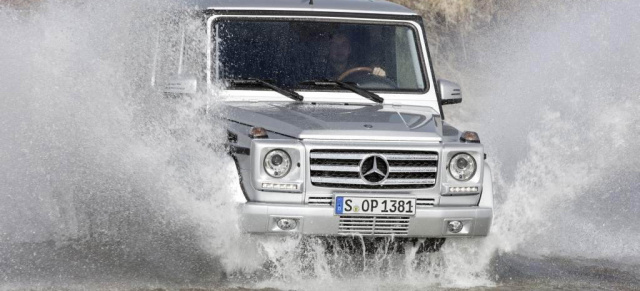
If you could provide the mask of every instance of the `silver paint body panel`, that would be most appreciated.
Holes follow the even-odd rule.
[[[285,135],[305,140],[307,139],[356,140],[401,141],[424,142],[441,142],[441,136],[438,132],[437,119],[438,114],[430,107],[409,106],[400,107],[389,105],[351,104],[317,104],[286,102],[226,102],[225,112],[230,116],[237,116],[250,117],[250,124],[258,124],[263,127]],[[327,92],[328,96],[332,92]]]

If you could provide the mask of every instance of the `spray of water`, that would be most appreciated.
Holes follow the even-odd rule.
[[[0,6],[0,90],[5,106],[0,107],[0,256],[0,283],[23,286],[110,285],[217,285],[319,290],[341,287],[354,290],[492,286],[498,277],[491,266],[497,255],[556,256],[611,260],[638,265],[640,229],[634,222],[640,203],[637,194],[639,127],[638,67],[640,59],[630,44],[640,27],[626,24],[640,9],[635,2],[566,4],[562,9],[541,13],[539,5],[469,35],[463,50],[447,52],[448,66],[461,68],[454,75],[467,92],[463,105],[445,109],[450,123],[480,132],[494,170],[497,210],[493,234],[487,238],[449,240],[439,253],[418,253],[408,245],[401,256],[382,246],[372,254],[354,254],[316,239],[288,238],[251,239],[240,233],[232,198],[239,190],[236,169],[221,147],[225,137],[215,96],[201,95],[190,98],[167,98],[151,85],[157,36],[181,31],[162,18],[177,7],[168,1],[86,1],[49,1],[28,12]],[[197,42],[187,46],[197,54],[203,46]],[[457,43],[460,35],[439,41]]]
[[[174,5],[168,1],[49,1],[28,12],[0,6],[0,93],[4,105],[0,110],[0,221],[0,248],[2,277],[9,282],[23,280],[66,281],[97,273],[123,280],[152,278],[169,281],[218,280],[223,273],[221,264],[234,266],[234,251],[239,243],[236,216],[230,199],[239,189],[235,166],[225,154],[222,145],[224,134],[214,96],[199,96],[189,99],[168,99],[151,86],[154,50],[158,32],[173,31],[172,24],[163,22],[162,16],[173,11]],[[222,253],[231,255],[218,260]]]
[[[614,225],[632,219],[638,208],[637,190],[632,190],[638,182],[638,136],[633,133],[639,130],[637,111],[640,107],[639,87],[633,80],[638,77],[637,67],[640,61],[629,41],[638,31],[637,26],[623,19],[639,10],[640,6],[634,2],[601,3],[585,1],[579,4],[565,5],[531,15],[531,10],[522,11],[508,26],[485,31],[469,41],[478,48],[476,62],[471,65],[476,74],[465,74],[464,81],[472,95],[467,105],[450,115],[483,133],[492,163],[497,170],[498,205],[495,224],[500,250],[545,255],[567,255],[594,258],[637,259],[638,246],[630,244],[640,236],[639,228],[630,225],[623,232]],[[503,39],[504,43],[496,43],[495,39]]]

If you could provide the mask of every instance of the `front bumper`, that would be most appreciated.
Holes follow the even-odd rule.
[[[376,231],[376,226],[368,227],[362,227],[362,233],[355,232],[345,233],[344,228],[344,219],[334,214],[334,208],[326,206],[283,204],[249,202],[242,205],[241,209],[242,217],[242,226],[245,232],[261,234],[296,234],[330,236],[348,235],[381,236],[422,237],[462,237],[484,236],[488,235],[491,225],[493,214],[492,208],[475,206],[465,207],[425,207],[416,209],[416,215],[408,217],[408,223],[400,234],[390,233],[383,231]],[[297,228],[290,230],[281,230],[277,225],[277,221],[283,218],[289,218],[297,220]],[[463,221],[464,226],[460,233],[452,233],[447,230],[447,223],[453,220]],[[378,223],[382,225],[387,225],[390,223]],[[361,216],[360,220],[368,220]],[[370,225],[376,225],[372,221]],[[380,218],[370,218],[375,220]]]

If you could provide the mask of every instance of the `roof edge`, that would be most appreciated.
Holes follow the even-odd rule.
[[[266,8],[232,7],[207,7],[206,10],[223,11],[263,11],[276,12],[280,11],[293,12],[304,12],[333,13],[344,13],[367,14],[394,15],[405,16],[413,16],[420,15],[415,12],[405,12],[387,11],[389,12],[381,11],[359,10],[326,9],[312,9],[290,8]]]

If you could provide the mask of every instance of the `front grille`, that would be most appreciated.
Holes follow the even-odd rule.
[[[331,196],[309,196],[308,199],[307,204],[311,205],[330,206],[333,204],[333,197]],[[433,207],[435,204],[435,199],[431,198],[420,198],[416,199],[416,206],[421,207]]]
[[[404,236],[408,235],[409,224],[410,222],[410,217],[406,216],[341,216],[339,223],[339,234],[371,235],[391,235]]]
[[[361,150],[311,150],[310,155],[310,173],[312,185],[320,187],[359,189],[409,189],[430,188],[434,186],[436,182],[438,167],[438,153],[431,151],[393,151]],[[374,154],[383,156],[387,161],[389,174],[386,180],[379,185],[372,185],[360,177],[360,164],[362,160]]]
[[[324,205],[329,206],[331,205],[333,201],[333,197],[329,196],[330,197],[322,196],[312,196],[308,198],[308,204],[313,205]]]
[[[435,205],[435,199],[427,198],[418,198],[416,202],[416,205],[420,207],[431,207]]]

